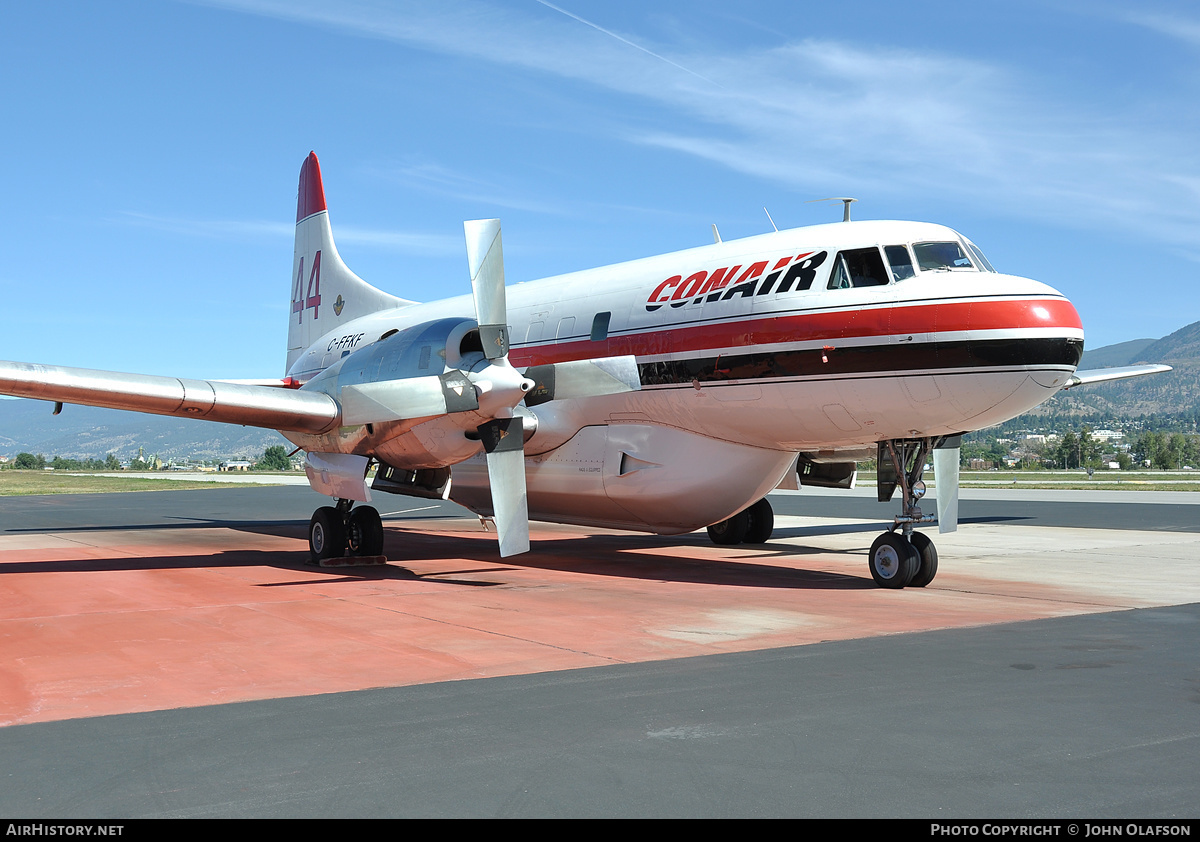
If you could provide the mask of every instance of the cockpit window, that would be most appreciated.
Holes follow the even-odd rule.
[[[929,271],[959,269],[972,269],[973,265],[959,242],[937,242],[915,243],[913,249],[919,266],[922,271]]]
[[[840,251],[835,260],[827,288],[832,289],[885,285],[889,282],[887,272],[877,247]]]
[[[902,245],[884,246],[885,255],[891,267],[892,275],[895,281],[901,281],[913,277],[915,273],[914,271],[911,257],[906,246]]]
[[[964,238],[964,242],[973,258],[976,265],[986,271],[995,273],[996,271],[978,247],[972,242]]]

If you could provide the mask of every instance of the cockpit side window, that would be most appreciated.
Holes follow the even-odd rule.
[[[974,268],[969,257],[958,242],[948,241],[944,242],[913,243],[913,250],[919,266],[922,271],[930,271]]]
[[[994,273],[997,272],[979,248],[972,242],[964,238],[964,242],[967,248],[974,259],[975,264],[983,270]]]
[[[892,275],[895,281],[901,281],[913,277],[915,273],[911,257],[907,247],[903,245],[891,245],[884,248],[885,254],[891,267]]]
[[[889,282],[887,270],[878,249],[873,247],[839,252],[835,260],[827,288],[832,289],[885,285]]]

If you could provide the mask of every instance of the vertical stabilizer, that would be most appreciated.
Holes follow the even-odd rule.
[[[295,246],[291,284],[287,360],[288,370],[307,347],[321,336],[356,318],[382,310],[405,306],[412,303],[374,288],[352,272],[341,259],[335,246],[328,217],[319,163],[316,154],[311,152],[302,165],[299,178]]]

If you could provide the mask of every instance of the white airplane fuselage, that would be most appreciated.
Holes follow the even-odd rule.
[[[793,469],[797,452],[830,461],[862,459],[879,441],[951,435],[994,425],[1037,406],[1069,382],[1082,354],[1084,333],[1076,310],[1062,293],[1037,281],[993,272],[971,244],[947,227],[919,222],[844,222],[782,231],[510,286],[507,291],[512,364],[516,367],[625,355],[636,357],[641,390],[523,409],[530,518],[671,533],[690,531],[729,517],[765,495]],[[444,416],[342,427],[322,434],[283,433],[307,452],[364,454],[405,470],[453,465],[451,498],[485,515],[491,508],[480,442],[462,434],[475,422]],[[344,323],[291,354],[288,376],[303,387],[336,395],[338,386],[388,378],[374,344],[429,322],[475,319],[470,295],[374,312]],[[953,244],[969,257],[959,267],[921,268],[920,244]],[[887,275],[863,278],[878,261]],[[403,373],[440,373],[444,359],[425,371]],[[304,319],[303,301],[292,308]]]

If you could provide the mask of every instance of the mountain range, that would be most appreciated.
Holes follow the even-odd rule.
[[[189,457],[194,460],[258,459],[268,446],[283,445],[290,451],[293,447],[275,431],[189,419],[175,418],[76,405],[65,405],[59,416],[52,415],[53,403],[37,400],[0,400],[0,454],[12,457],[21,452],[80,459],[103,458],[110,452],[124,461],[136,456],[141,448],[147,458],[157,455],[165,461]]]
[[[1122,418],[1152,415],[1200,415],[1200,321],[1196,321],[1159,340],[1139,339],[1086,351],[1079,367],[1085,369],[1122,366],[1143,363],[1161,363],[1173,366],[1171,372],[1101,385],[1080,387],[1060,393],[1030,414],[1062,413],[1076,415],[1111,413]]]

